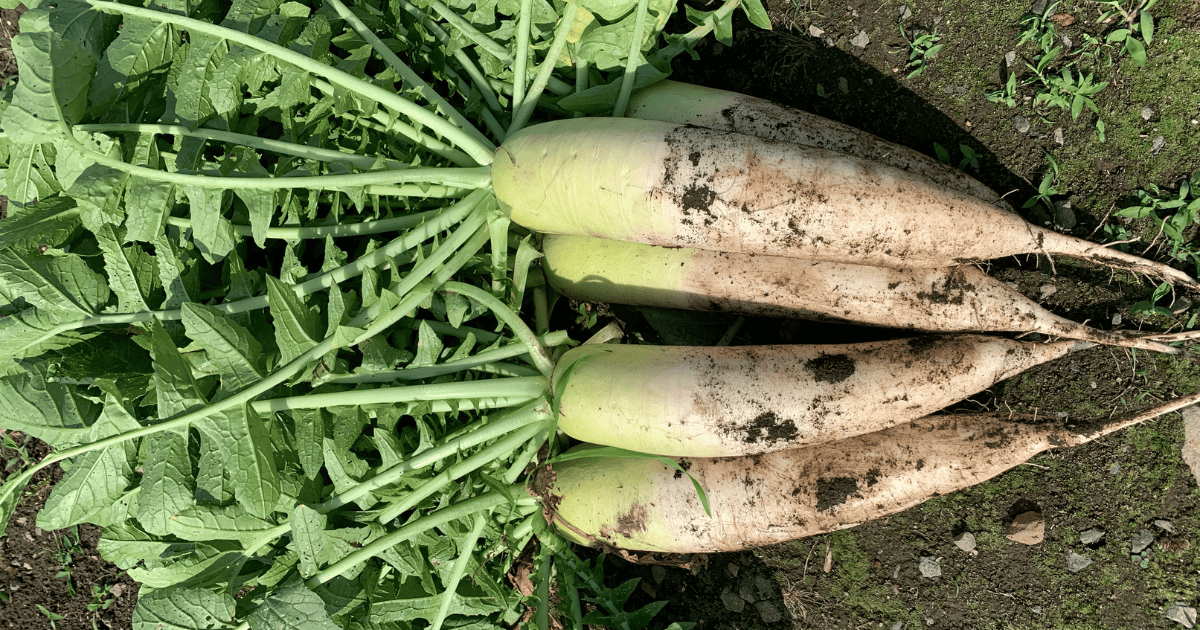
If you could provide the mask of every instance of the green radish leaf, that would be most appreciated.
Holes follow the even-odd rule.
[[[122,569],[129,569],[144,561],[152,562],[155,558],[166,558],[191,552],[195,547],[195,543],[156,537],[138,527],[134,521],[107,526],[97,544],[97,548],[102,557]]]
[[[948,150],[937,142],[934,142],[934,148],[935,152],[939,161],[945,164],[948,164],[950,160],[950,154]]]
[[[18,503],[22,498],[26,486],[39,469],[31,467],[18,474],[10,476],[0,487],[0,537],[6,535],[7,525]]]
[[[91,441],[91,423],[99,414],[98,406],[89,399],[82,396],[75,387],[48,379],[45,366],[40,364],[31,367],[23,373],[0,379],[0,425],[11,431],[21,431],[46,442],[59,449],[81,444]]]
[[[306,477],[313,480],[317,479],[324,464],[324,456],[323,443],[326,433],[325,410],[319,409],[304,409],[291,411],[295,423],[296,443],[296,448],[301,467]]]
[[[168,533],[184,540],[195,541],[237,541],[248,544],[276,525],[271,522],[248,513],[241,505],[235,503],[228,506],[195,506],[175,514],[168,522]]]
[[[135,481],[133,467],[136,460],[136,448],[133,442],[129,441],[90,451],[72,459],[72,464],[63,477],[54,487],[44,506],[37,514],[38,525],[44,529],[60,529],[92,520],[118,500]],[[139,422],[110,394],[106,400],[102,415],[92,427],[92,441],[140,428]]]
[[[441,594],[429,594],[416,581],[409,579],[397,590],[395,598],[381,598],[371,602],[369,612],[370,618],[380,623],[397,623],[421,619],[432,620],[436,614],[444,599]],[[468,595],[461,592],[466,586],[460,586],[460,590],[452,600],[447,615],[480,616],[491,614],[499,610],[499,606],[490,596]]]
[[[157,590],[147,589],[139,594],[137,606],[134,611],[132,620],[133,630],[213,630],[224,627],[232,627],[235,623],[235,599],[226,592],[214,593],[210,589],[194,588],[172,588]]]
[[[228,459],[225,464],[225,469],[231,477],[235,495],[240,505],[249,513],[259,518],[270,518],[281,495],[281,483],[274,459],[274,446],[270,439],[266,424],[248,404],[224,410],[197,421],[196,427],[209,438],[215,440]]]
[[[320,570],[322,562],[326,554],[325,538],[326,516],[316,512],[307,506],[299,504],[293,512],[290,521],[292,528],[292,539],[288,547],[298,555],[301,577],[310,578]]]
[[[741,7],[751,23],[760,28],[766,30],[772,30],[772,25],[769,17],[761,1],[762,0],[742,0]],[[927,54],[932,57],[937,50],[931,50]]]
[[[234,250],[236,239],[232,223],[223,215],[227,205],[226,189],[188,185],[181,187],[191,203],[191,210],[193,237],[198,248],[205,259],[211,263],[218,262]]]
[[[66,135],[66,125],[76,124],[86,113],[86,98],[95,64],[92,56],[77,43],[52,32],[31,32],[25,31],[12,38],[12,50],[20,68],[39,68],[37,72],[24,73],[13,94],[13,100],[4,112],[0,125],[14,142],[39,143]]]
[[[14,203],[10,187],[8,213],[6,218],[0,222],[0,248],[13,248],[19,251],[36,249],[43,245],[53,248],[59,248],[79,233],[81,226],[79,211],[72,199],[60,196],[41,200],[37,205],[26,208],[18,208]],[[8,174],[11,176],[13,172],[12,162],[10,157]]]
[[[444,347],[441,337],[431,329],[426,322],[422,321],[418,328],[418,341],[415,357],[406,368],[413,368],[431,366],[436,364]]]
[[[255,243],[260,247],[266,247],[267,243],[266,235],[277,206],[277,191],[266,189],[235,189],[234,193],[246,207],[249,215],[252,237]],[[267,177],[271,174],[263,167],[254,151],[250,150],[241,151],[241,158],[232,176]]]
[[[53,150],[50,144],[24,143],[17,142],[12,148],[8,158],[4,193],[8,196],[12,210],[28,207],[36,212],[41,204],[34,205],[35,201],[46,200],[63,189],[56,177],[50,161],[46,155],[47,150]],[[0,234],[0,243],[5,243],[4,234]],[[65,202],[74,205],[69,199],[63,199],[59,203]]]
[[[114,228],[110,225],[105,225],[94,232],[103,255],[109,285],[118,298],[117,312],[139,312],[153,310],[149,299],[158,284],[157,260],[154,256],[146,252],[137,244],[123,248]]]
[[[196,487],[195,498],[198,505],[225,505],[234,499],[234,490],[227,463],[228,455],[225,440],[211,437],[207,434],[202,433],[196,476]]]
[[[0,249],[0,284],[10,301],[19,296],[32,306],[48,311],[56,311],[87,316],[100,312],[110,296],[108,284],[104,277],[92,270],[81,256],[72,253],[55,256],[40,255],[36,251],[25,253],[9,248]]]
[[[132,178],[126,187],[126,241],[154,242],[160,235],[174,203],[176,189],[172,183],[136,178]]]
[[[370,424],[371,418],[363,408],[358,406],[333,408],[332,413],[333,418],[332,429],[334,447],[341,451],[348,451],[363,434],[363,428]]]
[[[97,331],[80,332],[73,330],[67,330],[54,334],[59,326],[76,319],[63,314],[31,307],[23,310],[0,317],[0,377],[15,375],[25,371],[16,361],[54,350],[60,350],[93,338],[101,334]],[[0,419],[5,415],[0,412]],[[0,392],[4,388],[0,384]]]
[[[183,588],[201,585],[221,585],[229,582],[246,560],[239,543],[216,542],[214,543],[194,543],[194,548],[190,553],[183,555],[173,562],[144,568],[135,567],[128,570],[130,577],[147,587],[161,589],[170,587]]]
[[[166,431],[150,435],[147,441],[146,458],[143,464],[143,473],[137,503],[136,518],[145,530],[156,535],[170,534],[169,521],[176,515],[193,505],[194,480],[191,476],[191,464],[186,436],[172,431]]]
[[[227,395],[242,390],[262,379],[263,356],[261,344],[250,331],[236,322],[229,316],[211,307],[194,303],[183,303],[182,308],[182,320],[188,335],[200,345],[207,353],[209,361],[213,363],[222,379],[222,389]]]
[[[152,240],[159,263],[158,269],[160,277],[160,282],[167,294],[162,308],[181,308],[183,303],[192,301],[188,279],[183,275],[188,272],[189,267],[185,262],[183,251],[176,241],[166,233],[160,233]]]
[[[315,310],[309,309],[291,289],[281,281],[271,276],[266,277],[271,315],[274,319],[276,341],[282,353],[282,363],[288,363],[317,345],[317,332],[319,328],[319,317]]]
[[[341,630],[326,613],[324,603],[318,595],[306,587],[298,575],[293,575],[276,590],[267,596],[261,605],[252,612],[247,619],[251,630]]]
[[[179,33],[176,27],[165,23],[126,16],[122,22],[122,27],[113,43],[108,46],[98,64],[95,78],[89,92],[89,111],[94,118],[134,120],[145,106],[145,100],[151,96],[150,89],[166,77],[167,70],[179,46]],[[121,107],[114,108],[119,102]]]

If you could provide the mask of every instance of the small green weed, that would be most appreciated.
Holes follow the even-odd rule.
[[[909,57],[905,69],[912,69],[906,77],[911,79],[920,75],[927,69],[929,64],[937,55],[944,46],[936,28],[931,32],[913,28],[910,35],[902,19],[898,24],[901,35],[909,45]]]
[[[1134,2],[1130,9],[1125,9],[1121,0],[1096,0],[1098,4],[1110,7],[1101,16],[1100,21],[1105,23],[1118,17],[1124,22],[1123,27],[1108,33],[1105,38],[1106,43],[1123,44],[1123,51],[1127,54],[1141,67],[1145,66],[1147,59],[1145,46],[1152,44],[1154,32],[1154,21],[1149,9],[1156,4],[1158,0],[1141,0]],[[1143,41],[1138,41],[1138,35]]]
[[[4,461],[4,471],[11,473],[18,473],[28,467],[32,464],[32,460],[28,452],[28,446],[32,438],[27,435],[19,445],[6,430],[0,433],[0,446],[14,454],[10,457],[7,457]]]
[[[71,526],[61,538],[54,532],[57,548],[52,555],[62,568],[55,576],[56,579],[65,579],[68,591],[72,599],[77,594],[71,574],[71,568],[75,556],[84,553],[81,545],[77,526]]]
[[[960,170],[965,170],[965,167],[969,166],[977,170],[979,169],[979,165],[978,158],[982,156],[969,146],[965,144],[960,144],[959,148],[963,155],[962,159],[956,167]],[[934,146],[935,152],[940,162],[949,165],[951,164],[951,156],[949,150],[935,141]]]
[[[1062,194],[1053,186],[1059,175],[1059,166],[1056,160],[1047,152],[1046,158],[1050,168],[1043,177],[1039,185],[1037,194],[1029,199],[1022,207],[1026,209],[1033,207],[1040,201],[1049,209],[1053,209],[1052,196]]]
[[[92,599],[86,608],[91,612],[96,612],[109,609],[116,599],[110,596],[111,585],[106,585],[92,584]]]
[[[55,622],[66,619],[66,617],[53,612],[38,604],[37,606],[40,612],[49,619],[51,628],[55,630],[57,627]]]
[[[1185,232],[1191,225],[1200,224],[1200,171],[1196,171],[1188,180],[1181,182],[1178,192],[1172,195],[1162,191],[1152,183],[1145,189],[1136,191],[1137,203],[1115,212],[1115,216],[1134,219],[1149,218],[1153,223],[1158,231],[1147,250],[1164,237],[1171,248],[1170,256],[1178,260],[1192,262],[1200,274],[1200,249],[1190,242]]]

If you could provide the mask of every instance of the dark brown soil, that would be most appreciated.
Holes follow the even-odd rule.
[[[0,540],[0,566],[5,571],[0,586],[7,599],[0,607],[0,627],[28,630],[53,627],[58,630],[129,629],[139,585],[114,565],[100,558],[95,545],[103,531],[99,528],[85,523],[76,530],[44,531],[36,526],[36,516],[56,482],[62,477],[62,470],[56,465],[35,475],[26,490],[7,528],[7,536]],[[20,457],[12,450],[4,448],[0,450],[0,461],[14,464],[0,475],[5,480],[20,467]],[[51,452],[44,443],[32,441],[26,451],[32,461],[37,461]],[[18,433],[8,433],[19,446],[26,438]]]

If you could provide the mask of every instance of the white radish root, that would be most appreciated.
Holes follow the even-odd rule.
[[[851,344],[705,347],[624,345],[581,346],[562,355],[554,375],[554,389],[558,392],[559,428],[577,440],[661,455],[712,457],[758,454],[826,442],[875,431],[933,413],[1027,369],[1093,344],[1081,341],[1035,343],[975,335],[945,335]]]
[[[689,248],[667,248],[581,236],[547,235],[542,241],[549,281],[559,293],[578,300],[716,312],[731,312],[760,316],[850,322],[875,326],[935,332],[971,332],[1010,331],[1031,332],[1179,355],[1184,351],[1127,331],[1103,331],[1060,317],[974,267],[896,269],[719,252]]]
[[[586,458],[557,463],[532,491],[543,498],[547,519],[566,537],[581,544],[633,550],[680,553],[737,551],[842,529],[904,510],[929,499],[981,483],[1049,449],[1079,445],[1140,422],[1200,402],[1200,392],[1154,408],[1087,427],[1069,428],[1021,422],[1031,418],[1008,419],[1008,414],[985,414],[932,416],[878,432],[821,445],[751,457],[679,460],[679,464],[697,479],[706,492],[713,516],[706,515],[690,479],[655,459],[613,458]]]

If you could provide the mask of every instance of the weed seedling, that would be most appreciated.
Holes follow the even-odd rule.
[[[1059,168],[1057,162],[1051,155],[1047,153],[1046,158],[1051,168],[1046,173],[1043,177],[1039,185],[1037,194],[1026,202],[1022,207],[1027,209],[1032,207],[1040,201],[1048,208],[1053,208],[1051,197],[1061,193],[1054,186],[1055,181],[1059,175]]]
[[[53,612],[38,604],[37,606],[40,612],[49,619],[52,630],[57,630],[56,622],[60,620],[65,620],[66,617]]]
[[[1189,227],[1200,223],[1200,171],[1196,171],[1190,179],[1181,182],[1178,192],[1172,195],[1163,192],[1156,185],[1151,184],[1145,189],[1136,191],[1137,203],[1113,213],[1115,216],[1134,219],[1150,218],[1159,230],[1147,250],[1164,236],[1171,247],[1170,255],[1177,260],[1192,261],[1200,271],[1200,251],[1185,234]]]
[[[110,597],[111,585],[104,585],[92,584],[92,599],[86,608],[91,612],[97,612],[102,610],[106,610],[115,602],[115,598]]]
[[[1144,67],[1147,59],[1145,47],[1152,43],[1154,32],[1153,17],[1148,10],[1157,3],[1157,0],[1138,0],[1128,10],[1124,8],[1121,0],[1097,0],[1098,4],[1110,7],[1101,15],[1100,22],[1106,23],[1119,16],[1123,22],[1123,26],[1107,34],[1105,41],[1111,44],[1123,44],[1123,49],[1140,67]]]
[[[979,166],[978,158],[982,156],[976,152],[969,146],[961,143],[959,147],[964,157],[957,166],[957,169],[964,170],[968,165],[978,170]],[[934,146],[935,152],[940,162],[947,165],[951,165],[951,158],[949,150],[935,141]]]
[[[944,45],[940,43],[941,38],[938,34],[936,28],[932,33],[913,28],[911,38],[905,28],[902,19],[899,23],[899,28],[901,35],[909,45],[910,52],[906,69],[912,69],[906,77],[911,79],[922,74]]]
[[[67,530],[66,534],[61,538],[54,534],[57,546],[53,556],[62,568],[55,576],[56,579],[65,579],[68,591],[72,599],[77,595],[71,573],[71,567],[75,555],[84,553],[79,541],[78,526],[73,526]]]

